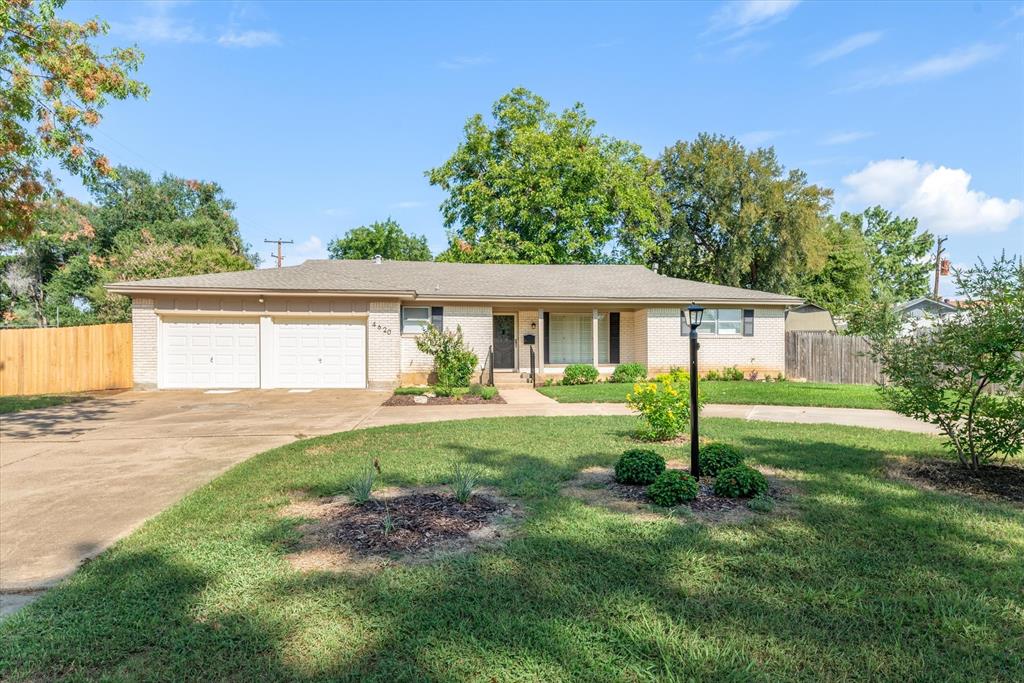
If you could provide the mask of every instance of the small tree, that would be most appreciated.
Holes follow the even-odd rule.
[[[888,322],[872,332],[872,351],[887,378],[880,388],[886,402],[899,413],[936,424],[947,437],[947,444],[964,466],[974,469],[995,458],[1016,455],[1024,448],[1024,262],[1003,255],[986,268],[984,262],[968,270],[954,272],[955,281],[964,298],[958,311],[924,328],[887,318]]]
[[[442,331],[429,325],[426,330],[417,337],[416,342],[418,350],[434,357],[434,369],[436,376],[435,390],[438,395],[451,396],[455,388],[469,386],[474,371],[477,365],[478,356],[466,347],[460,325],[453,331]]]

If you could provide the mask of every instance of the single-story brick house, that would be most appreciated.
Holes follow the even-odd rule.
[[[108,289],[132,297],[134,381],[144,388],[251,388],[384,387],[425,382],[433,360],[416,349],[415,338],[428,324],[461,331],[479,358],[482,376],[520,377],[529,374],[532,355],[537,381],[559,376],[568,363],[593,363],[606,375],[619,363],[640,362],[656,372],[688,364],[688,333],[684,308],[694,301],[707,308],[701,330],[701,370],[728,367],[775,373],[784,371],[785,310],[804,302],[800,298],[671,278],[634,265],[511,265],[384,261],[314,260],[292,267],[115,283]]]

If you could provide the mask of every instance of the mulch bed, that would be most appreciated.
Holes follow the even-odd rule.
[[[897,477],[928,488],[994,498],[1024,505],[1024,467],[1008,464],[1000,465],[988,464],[975,471],[962,466],[959,462],[939,459],[907,458],[895,463],[892,473]]]
[[[388,406],[431,405],[462,405],[485,404],[504,404],[505,400],[499,394],[488,400],[476,395],[465,394],[457,397],[427,397],[427,403],[417,403],[414,399],[414,395],[394,395],[382,404]]]
[[[370,500],[360,505],[348,504],[335,508],[336,522],[331,532],[336,542],[362,554],[402,553],[417,552],[437,546],[453,539],[466,537],[483,528],[502,507],[489,499],[476,495],[464,504],[460,503],[451,495],[432,493],[415,493],[387,500]],[[388,528],[387,520],[390,515],[392,527]]]
[[[737,498],[728,498],[715,495],[713,491],[713,482],[703,478],[698,484],[698,494],[697,498],[681,505],[689,508],[695,512],[712,512],[727,511],[745,507],[749,499]],[[646,494],[647,486],[622,484],[613,480],[604,488],[611,494],[624,500],[634,501],[641,503],[653,504]]]
[[[300,493],[279,513],[286,518],[303,518],[310,520],[296,528],[301,537],[290,545],[287,560],[297,569],[304,571],[324,571],[360,572],[377,570],[394,562],[418,563],[485,544],[501,542],[514,531],[515,521],[525,513],[519,506],[490,489],[481,488],[464,504],[458,502],[446,486],[375,490],[372,499],[361,504],[354,503],[346,496],[316,499],[306,498]]]

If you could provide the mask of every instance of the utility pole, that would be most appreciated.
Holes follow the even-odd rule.
[[[948,237],[942,237],[936,239],[936,249],[935,268],[933,292],[933,299],[939,300],[940,274],[942,262],[943,244],[947,241]]]
[[[285,241],[281,237],[276,240],[268,239],[264,239],[264,243],[277,244],[277,248],[276,255],[272,253],[272,257],[277,259],[277,268],[282,268],[283,257],[282,244],[293,244],[292,240]]]

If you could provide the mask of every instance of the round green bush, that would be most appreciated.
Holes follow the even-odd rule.
[[[646,380],[647,376],[647,367],[641,363],[625,363],[617,366],[613,372],[609,381],[613,383],[634,383]]]
[[[647,496],[656,504],[663,507],[673,507],[696,498],[698,494],[698,482],[687,473],[676,470],[668,470],[659,475],[647,489]]]
[[[699,456],[700,470],[702,475],[715,476],[722,470],[739,466],[743,461],[743,455],[735,448],[726,444],[716,442],[701,446]]]
[[[768,483],[763,474],[745,465],[738,466],[724,469],[719,472],[716,478],[713,490],[716,495],[733,498],[742,497],[752,497],[766,493],[768,489]]]
[[[615,465],[615,479],[619,482],[625,484],[651,484],[666,468],[665,460],[654,451],[646,449],[631,449],[624,452]]]
[[[599,372],[595,366],[587,364],[572,364],[565,368],[563,373],[562,384],[567,385],[571,385],[590,384],[596,382]]]

